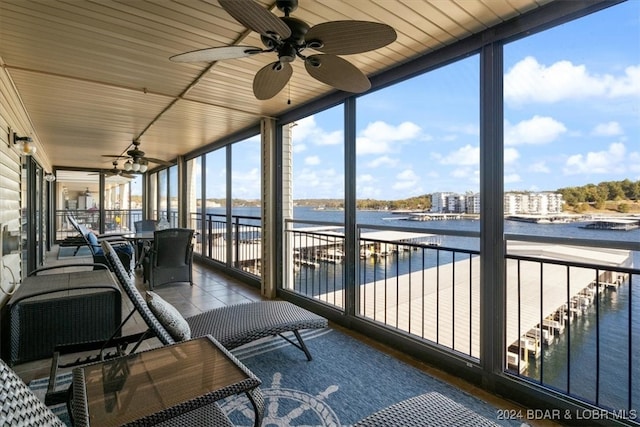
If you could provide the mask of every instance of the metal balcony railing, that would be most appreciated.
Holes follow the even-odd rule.
[[[204,236],[197,239],[195,251],[210,259],[226,264],[228,268],[235,269],[260,278],[261,270],[261,241],[262,235],[260,218],[252,216],[232,215],[229,227],[226,215],[206,213],[204,217],[204,221],[202,225],[202,215],[198,213],[190,213],[190,226],[199,231],[204,224]]]
[[[638,309],[640,302],[640,248],[638,243],[507,235],[505,265],[506,286],[504,367],[507,375],[589,403],[608,411],[637,412],[640,389],[640,356],[634,355],[640,336]],[[458,357],[480,362],[480,270],[479,233],[471,231],[439,230],[358,225],[357,230],[357,267],[355,316],[405,334]],[[343,223],[286,220],[284,240],[284,288],[304,297],[345,311],[345,272],[344,259],[346,252]],[[231,253],[230,267],[259,276],[261,265],[259,217],[233,216],[228,228],[225,215],[205,215],[205,234],[202,239],[204,256],[226,263],[227,254]],[[200,216],[192,215],[192,224],[199,227]]]

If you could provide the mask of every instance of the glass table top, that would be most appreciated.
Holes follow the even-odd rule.
[[[84,372],[85,387],[87,407],[91,425],[117,426],[153,414],[215,391],[221,395],[230,395],[259,385],[259,380],[248,381],[249,386],[239,389],[236,385],[252,378],[245,372],[207,337],[203,337],[178,344],[115,359],[81,368]]]

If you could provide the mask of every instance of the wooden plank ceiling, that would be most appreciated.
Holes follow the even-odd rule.
[[[269,101],[257,101],[252,94],[252,80],[257,70],[276,59],[273,53],[214,63],[185,64],[168,61],[170,56],[191,50],[230,45],[262,46],[259,35],[249,31],[225,12],[215,0],[1,0],[0,5],[0,64],[12,79],[32,122],[32,129],[23,130],[36,139],[40,154],[50,165],[111,168],[111,160],[100,155],[125,153],[134,138],[140,138],[141,148],[148,156],[170,161],[183,154],[255,124],[264,116],[273,117],[335,90],[308,76],[300,59],[294,62],[294,73],[289,86]],[[333,20],[363,20],[387,23],[396,29],[398,37],[394,43],[374,51],[346,57],[367,75],[373,75],[457,41],[545,4],[547,0],[301,0],[299,7],[292,15],[312,25]],[[272,0],[257,0],[263,6],[282,16]]]

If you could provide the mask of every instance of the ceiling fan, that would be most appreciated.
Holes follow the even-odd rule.
[[[356,93],[363,93],[371,87],[369,79],[355,66],[337,55],[345,55],[365,52],[383,47],[396,40],[397,35],[394,29],[388,25],[374,22],[350,20],[325,22],[311,27],[305,22],[289,15],[298,7],[298,0],[276,0],[276,7],[286,15],[279,18],[253,0],[219,0],[220,5],[234,18],[249,29],[260,34],[264,48],[249,46],[228,46],[203,49],[172,56],[171,60],[177,62],[209,62],[246,57],[257,54],[273,52],[277,54],[278,60],[264,67],[254,76],[253,91],[257,99],[262,100],[270,99],[282,90],[291,77],[293,70],[290,64],[298,57],[303,60],[307,72],[317,80],[341,90]],[[302,54],[308,48],[322,53],[308,55]]]
[[[125,171],[141,172],[142,173],[146,172],[149,162],[171,167],[172,163],[162,160],[145,156],[145,152],[139,149],[140,141],[138,140],[133,140],[131,144],[135,147],[125,152],[127,154],[113,155],[102,155],[103,157],[107,157],[119,159],[129,157],[123,166]]]
[[[113,164],[113,168],[108,170],[104,170],[103,173],[107,176],[120,176],[126,178],[135,178],[135,175],[127,173],[125,171],[118,169],[118,162],[119,161],[115,160],[111,163]],[[88,175],[99,175],[99,173],[92,173]]]

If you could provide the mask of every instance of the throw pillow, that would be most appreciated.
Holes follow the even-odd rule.
[[[146,293],[146,301],[151,311],[175,341],[181,341],[191,339],[191,331],[189,326],[184,318],[174,306],[167,302],[154,292],[148,291]]]
[[[98,241],[98,239],[96,235],[92,232],[88,232],[87,235],[87,239],[89,243],[93,248],[93,251],[95,255],[103,255],[103,251]]]

